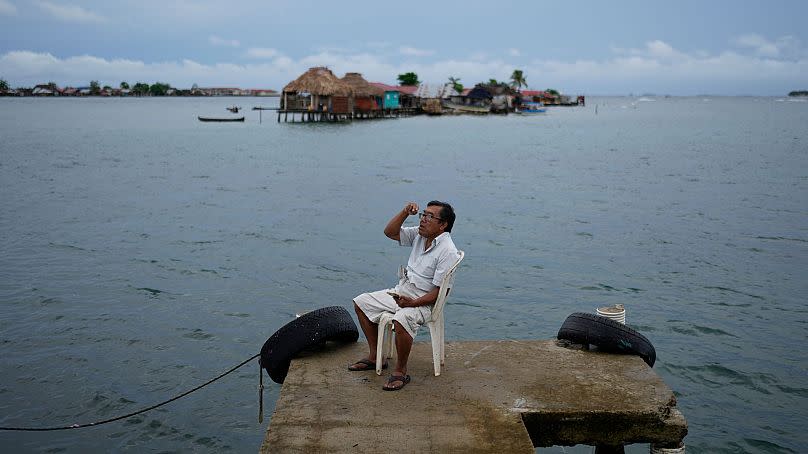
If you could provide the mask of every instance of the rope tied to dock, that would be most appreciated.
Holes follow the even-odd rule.
[[[93,427],[132,417],[160,407],[179,399],[213,383],[240,368],[254,359],[260,356],[260,352],[247,359],[216,377],[190,390],[164,401],[159,403],[128,414],[95,422],[80,424],[74,424],[66,426],[44,427],[0,427],[1,431],[55,431]],[[263,421],[263,401],[262,397],[263,391],[263,382],[261,376],[259,388],[260,407],[259,414],[259,422]],[[259,361],[259,375],[261,372],[260,359]]]

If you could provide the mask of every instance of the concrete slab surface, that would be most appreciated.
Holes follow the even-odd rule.
[[[446,344],[446,363],[439,377],[433,375],[431,348],[428,342],[416,342],[410,355],[409,372],[413,380],[404,389],[394,392],[381,390],[389,370],[379,377],[374,371],[350,372],[346,366],[367,355],[367,345],[361,341],[355,344],[330,345],[294,360],[284,383],[260,453],[293,452],[398,452],[534,453],[534,446],[573,445],[613,445],[636,443],[678,443],[687,433],[687,423],[677,408],[673,391],[639,357],[595,352],[567,347],[555,340],[485,341],[456,342]]]

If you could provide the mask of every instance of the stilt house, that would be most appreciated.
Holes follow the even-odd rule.
[[[394,110],[400,108],[400,91],[398,87],[385,84],[377,82],[370,82],[371,85],[383,91],[384,93],[382,101],[382,109],[387,110]]]
[[[355,115],[368,116],[372,116],[381,110],[381,103],[385,94],[384,90],[372,85],[362,77],[360,73],[353,72],[349,72],[340,80],[344,83],[350,86],[353,91],[354,100],[353,109]]]
[[[338,78],[327,67],[313,67],[283,88],[280,107],[281,111],[319,111],[339,114],[350,115],[353,111],[353,88]]]

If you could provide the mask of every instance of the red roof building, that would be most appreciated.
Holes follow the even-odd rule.
[[[547,92],[539,90],[522,90],[520,93],[525,97],[546,97],[550,95]]]
[[[400,91],[399,87],[385,84],[384,83],[376,82],[369,82],[369,84],[385,91]]]
[[[383,83],[377,82],[370,82],[370,84],[386,91],[397,91],[402,94],[411,95],[415,95],[419,87],[420,86],[403,86],[399,85],[399,86],[388,85]]]
[[[403,94],[411,95],[415,95],[419,87],[417,86],[397,86],[398,91]]]

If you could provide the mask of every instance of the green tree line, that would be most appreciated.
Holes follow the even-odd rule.
[[[515,69],[510,76],[510,81],[509,85],[515,89],[527,88],[528,86],[527,80],[523,71],[519,69]],[[401,86],[416,86],[421,83],[418,78],[418,75],[414,72],[406,72],[408,73],[399,74],[397,78]],[[451,75],[448,80],[455,90],[459,92],[463,92],[464,86],[460,82],[460,78]],[[559,96],[560,94],[557,90],[550,88],[544,90],[551,95]],[[495,79],[491,78],[486,83],[490,85],[498,85],[501,83]]]
[[[159,82],[152,84],[137,82],[131,88],[128,82],[124,81],[120,83],[119,88],[123,90],[129,89],[132,94],[139,95],[165,96],[172,88],[170,84]],[[110,90],[113,88],[108,85],[102,87],[97,80],[91,80],[89,86],[91,95],[99,95],[102,90]],[[7,80],[0,78],[0,92],[6,92],[12,90]],[[46,84],[41,84],[46,86],[55,91],[58,87],[56,83],[51,81]],[[20,86],[18,89],[27,89]],[[196,84],[193,85],[196,89]]]

